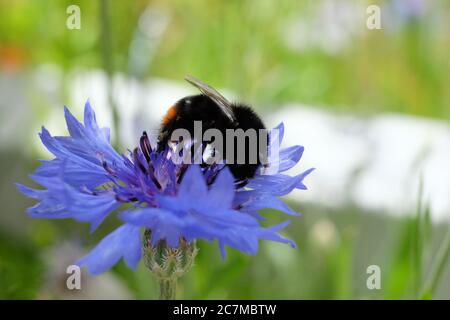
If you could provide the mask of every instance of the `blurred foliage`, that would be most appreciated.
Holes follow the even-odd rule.
[[[434,11],[426,15],[410,19],[394,30],[366,31],[364,22],[360,27],[366,32],[351,36],[351,41],[342,49],[331,53],[312,46],[302,50],[291,49],[282,38],[287,22],[311,16],[317,11],[317,1],[264,1],[236,0],[224,1],[142,0],[132,1],[110,1],[111,58],[113,71],[127,73],[130,68],[130,48],[141,14],[149,7],[159,10],[169,17],[169,22],[143,75],[180,80],[186,74],[193,74],[217,87],[227,87],[246,99],[263,106],[295,101],[340,111],[350,111],[365,114],[394,111],[450,120],[449,60],[450,36],[435,31],[435,14],[441,12],[448,21],[450,2],[443,0],[433,1]],[[261,251],[253,258],[229,249],[226,261],[221,260],[216,245],[202,242],[195,267],[179,284],[179,297],[192,299],[249,298],[270,299],[423,298],[450,298],[450,292],[443,284],[450,282],[447,263],[434,293],[424,287],[433,271],[436,253],[448,226],[431,224],[428,211],[419,204],[417,213],[409,218],[392,218],[379,213],[367,213],[351,206],[334,210],[309,206],[301,209],[309,214],[294,220],[285,233],[299,244],[297,251],[277,243],[261,243]],[[35,1],[18,0],[12,1],[0,0],[0,69],[28,70],[45,63],[56,64],[66,73],[75,68],[103,68],[103,63],[100,1],[91,0]],[[32,203],[22,199],[13,188],[13,181],[24,181],[26,172],[31,172],[36,162],[28,160],[9,172],[2,172],[2,208],[10,225],[0,220],[0,298],[38,298],[45,283],[45,275],[50,263],[41,253],[68,239],[83,240],[82,247],[91,247],[117,223],[113,217],[93,235],[89,236],[88,227],[67,221],[28,221],[24,209]],[[155,281],[142,264],[133,273],[121,262],[111,272],[124,282],[135,299],[156,298]],[[368,290],[366,286],[366,267],[373,263],[382,268],[382,290]],[[67,17],[66,7],[76,3],[81,7],[82,30],[68,30],[65,26]],[[11,157],[1,156],[1,166],[10,168],[18,165],[17,159],[31,156],[25,153]],[[10,228],[14,219],[19,219],[20,232]],[[269,211],[264,214],[272,221],[280,216]],[[393,1],[377,1],[382,5],[389,5]]]
[[[9,239],[5,239],[3,234],[0,233],[0,298],[17,299],[31,299],[36,297],[37,292],[40,288],[42,275],[44,270],[42,262],[39,260],[38,255],[39,248],[27,243],[18,243]]]
[[[312,46],[301,51],[290,48],[283,39],[287,22],[298,20],[317,13],[319,1],[185,1],[179,0],[125,1],[110,2],[110,16],[114,70],[127,72],[129,63],[129,48],[140,16],[147,7],[155,8],[170,17],[169,24],[158,44],[152,63],[145,74],[179,80],[186,74],[194,74],[218,87],[228,87],[246,99],[264,105],[295,101],[366,113],[393,111],[450,119],[450,96],[448,88],[450,37],[434,19],[437,13],[442,12],[440,19],[448,19],[449,2],[442,0],[436,0],[423,16],[410,18],[397,30],[384,25],[382,30],[367,31],[364,20],[356,28],[365,32],[351,36],[351,42],[343,49],[331,54]],[[24,64],[31,65],[42,63],[56,63],[67,70],[76,67],[102,67],[101,42],[101,16],[99,2],[87,0],[71,1],[32,1],[0,1],[0,50],[11,53]],[[64,11],[70,4],[77,4],[81,7],[82,30],[68,30],[65,26],[67,16]],[[362,2],[349,0],[336,3],[358,4]],[[407,18],[394,16],[390,18],[399,22]],[[386,6],[395,1],[377,1]],[[320,28],[323,21],[318,20],[316,28]]]

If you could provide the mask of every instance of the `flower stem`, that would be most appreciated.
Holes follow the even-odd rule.
[[[112,52],[112,41],[110,20],[109,13],[109,5],[108,0],[100,0],[100,11],[101,33],[101,56],[106,74],[107,74],[107,96],[109,105],[111,110],[113,121],[113,126],[116,133],[115,141],[113,141],[113,145],[117,148],[121,148],[120,118],[118,110],[112,94],[113,79],[114,69],[114,64]]]
[[[175,300],[176,296],[176,286],[177,282],[176,277],[173,277],[169,278],[160,278],[159,281],[159,286],[160,292],[159,299],[162,300]]]
[[[447,264],[450,257],[450,228],[449,228],[441,245],[437,254],[435,265],[432,271],[428,282],[423,291],[422,295],[422,299],[431,299],[437,288],[440,279]]]

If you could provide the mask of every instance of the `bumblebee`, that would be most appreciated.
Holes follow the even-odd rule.
[[[226,137],[226,129],[232,129],[234,130],[241,129],[246,132],[249,129],[253,129],[259,132],[266,129],[264,124],[260,117],[254,112],[250,106],[240,103],[231,103],[216,90],[203,82],[191,76],[186,76],[185,80],[200,90],[201,94],[185,97],[181,99],[169,108],[162,120],[161,126],[158,139],[158,149],[162,151],[171,140],[172,133],[177,129],[187,129],[192,137],[194,133],[194,121],[201,121],[202,125],[202,138],[205,131],[209,129],[217,129],[222,133],[222,137]],[[236,158],[241,150],[237,150],[235,142],[234,160],[231,164],[227,164],[236,181],[244,184],[248,179],[253,177],[258,169],[261,165],[259,140],[261,136],[257,135],[257,146],[258,158],[256,162],[250,162],[249,150],[250,148],[250,141],[246,138],[245,145],[245,162],[237,163]],[[206,145],[202,144],[202,153],[204,152]],[[228,159],[225,151],[222,159]]]

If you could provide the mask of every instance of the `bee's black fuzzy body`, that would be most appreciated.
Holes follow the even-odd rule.
[[[201,121],[202,125],[202,138],[205,131],[212,128],[218,129],[222,134],[225,143],[227,129],[241,129],[245,131],[249,129],[255,129],[257,133],[265,127],[259,116],[248,106],[241,104],[230,104],[229,109],[233,116],[231,120],[223,111],[215,101],[206,95],[201,94],[187,97],[180,100],[173,106],[168,111],[162,122],[159,137],[158,147],[161,151],[170,142],[171,136],[174,130],[183,128],[188,130],[192,138],[194,135],[194,121]],[[246,156],[244,164],[237,164],[236,159],[237,155],[236,142],[234,154],[235,159],[234,164],[228,165],[231,172],[237,181],[243,181],[254,176],[258,168],[261,164],[259,157],[256,164],[249,163],[249,141],[245,140]],[[257,135],[258,143],[258,156],[259,154],[259,135]],[[226,150],[223,158],[227,159],[226,154]]]

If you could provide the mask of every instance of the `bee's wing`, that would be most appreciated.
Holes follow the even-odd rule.
[[[230,120],[235,121],[234,115],[231,107],[231,103],[216,90],[193,76],[187,75],[184,79],[191,84],[196,87],[205,95],[212,99],[221,109],[224,113]]]

